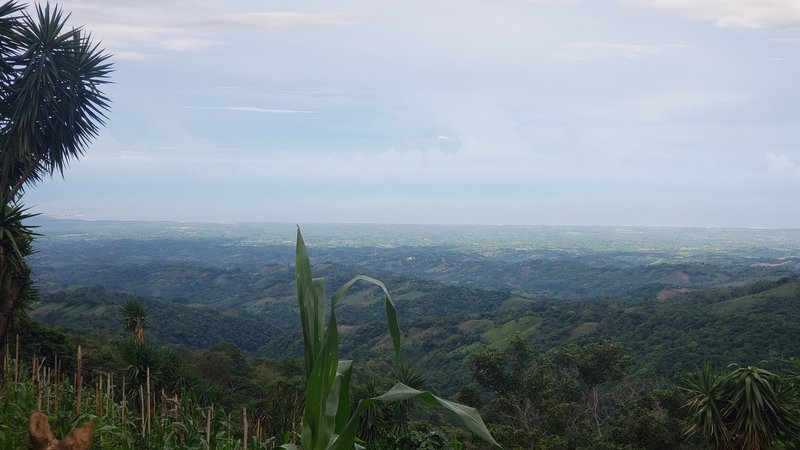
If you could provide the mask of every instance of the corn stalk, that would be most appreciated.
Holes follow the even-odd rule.
[[[399,382],[384,394],[359,401],[356,411],[351,415],[350,383],[353,370],[353,361],[339,359],[339,342],[335,307],[343,300],[352,286],[361,281],[379,287],[384,293],[387,323],[393,346],[396,364],[400,362],[401,338],[395,306],[387,289],[381,281],[363,275],[355,277],[340,288],[332,297],[327,326],[324,325],[325,315],[325,281],[321,278],[313,278],[308,255],[301,233],[298,227],[296,251],[296,272],[297,292],[304,343],[304,354],[306,383],[305,398],[301,438],[302,447],[307,450],[352,450],[356,447],[357,431],[360,417],[374,402],[398,402],[413,399],[418,399],[430,405],[447,409],[455,413],[469,430],[496,448],[501,448],[490,434],[477,410],[471,407],[440,398],[426,391],[415,390]],[[294,444],[286,444],[281,447],[290,450],[298,449]]]

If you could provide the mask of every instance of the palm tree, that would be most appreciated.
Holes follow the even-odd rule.
[[[0,299],[0,317],[7,319],[0,321],[0,339],[5,336],[10,320],[14,313],[15,307],[27,300],[35,298],[35,294],[29,275],[31,270],[24,259],[31,253],[31,245],[34,234],[30,228],[23,226],[22,221],[32,216],[21,207],[16,205],[2,204],[0,208],[0,262],[0,288],[3,295]]]
[[[149,320],[149,314],[144,306],[140,302],[133,298],[127,298],[120,306],[120,312],[126,329],[133,331],[135,341],[139,343],[144,343],[145,339],[144,334],[145,323]]]
[[[29,242],[33,234],[20,220],[27,217],[19,199],[25,188],[56,172],[62,175],[69,162],[81,156],[102,125],[109,105],[107,98],[98,88],[106,82],[112,66],[107,62],[109,55],[92,43],[90,37],[80,28],[68,30],[65,24],[67,18],[58,7],[37,7],[33,16],[26,12],[23,5],[12,0],[0,5],[0,196],[5,224],[17,224],[4,228],[0,236],[0,276],[2,283],[0,306],[0,340],[4,339],[12,316],[30,283],[24,259],[27,255],[19,244]]]

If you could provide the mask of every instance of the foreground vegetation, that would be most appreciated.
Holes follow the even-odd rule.
[[[795,314],[800,283],[794,278],[762,281],[743,286],[684,293],[680,297],[648,302],[602,300],[573,302],[391,278],[399,286],[400,316],[410,315],[412,326],[400,333],[394,306],[382,282],[358,276],[335,294],[329,314],[325,315],[323,282],[311,278],[308,257],[298,249],[297,306],[286,311],[301,314],[303,359],[251,358],[234,343],[220,343],[209,348],[171,347],[155,344],[150,336],[193,335],[209,341],[217,328],[242,335],[265,329],[291,355],[292,338],[255,320],[222,316],[184,302],[145,302],[106,290],[76,289],[60,292],[61,303],[45,301],[34,314],[68,312],[94,334],[71,336],[29,320],[18,321],[19,357],[14,339],[5,345],[0,441],[5,448],[16,448],[25,441],[24,422],[34,407],[54,415],[54,428],[65,431],[88,419],[98,423],[96,448],[326,448],[331,445],[350,449],[354,440],[370,448],[482,448],[495,442],[508,449],[701,449],[795,448],[798,441],[798,362],[784,358],[796,350]],[[438,411],[418,407],[413,398],[461,412],[466,423],[479,424],[477,413],[422,392],[428,386],[448,386],[459,402],[479,406],[487,428],[473,428],[485,441],[456,427]],[[685,375],[699,355],[705,355],[723,374],[708,369]],[[336,282],[346,280],[347,270],[325,263],[323,272]],[[408,366],[399,359],[400,338],[407,340],[405,361],[420,356],[420,366]],[[339,352],[358,357],[360,370],[354,374],[351,363],[339,361]],[[382,308],[389,322],[389,339],[375,316]],[[374,283],[378,290],[356,288],[353,281]],[[189,332],[182,318],[197,321],[200,328]],[[279,292],[286,287],[275,280],[269,292]],[[352,286],[352,300],[337,306]],[[101,328],[112,314],[114,330]],[[752,365],[726,368],[734,360]],[[377,355],[387,348],[393,359]],[[755,355],[770,355],[768,363]]]
[[[524,340],[516,339],[505,349],[484,348],[469,359],[470,384],[463,385],[457,397],[460,402],[479,405],[489,430],[506,449],[740,449],[797,448],[800,395],[800,363],[796,360],[765,361],[762,367],[733,366],[717,372],[708,367],[670,380],[632,381],[630,377],[631,356],[620,344],[604,343],[565,346],[542,354],[534,354]],[[31,411],[39,409],[49,415],[57,436],[89,420],[98,424],[93,448],[134,449],[214,448],[219,449],[266,448],[307,443],[302,437],[303,407],[308,392],[301,360],[247,360],[235,346],[223,344],[183,361],[168,348],[149,347],[153,370],[141,372],[131,363],[114,371],[98,369],[100,348],[96,342],[72,351],[49,340],[59,333],[30,323],[25,326],[44,338],[35,345],[28,341],[31,331],[20,339],[18,358],[14,340],[4,354],[0,400],[0,449],[18,449],[27,446],[26,421]],[[364,414],[352,417],[361,443],[371,449],[433,449],[484,448],[482,441],[451,425],[453,421],[410,401],[393,404],[374,403],[359,410]],[[425,381],[417,369],[397,367],[392,370],[376,361],[362,363],[367,372],[352,377],[351,399],[354,405],[399,382],[423,388]],[[133,357],[127,349],[103,362],[109,364]]]

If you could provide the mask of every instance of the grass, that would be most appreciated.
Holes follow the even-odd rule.
[[[795,282],[785,284],[769,290],[716,303],[711,306],[711,310],[721,315],[731,314],[740,310],[750,308],[762,302],[768,301],[771,299],[786,299],[795,298],[800,290],[800,283]]]
[[[579,338],[593,333],[597,330],[599,323],[597,322],[585,322],[573,329],[568,338],[571,341]]]
[[[250,431],[246,438],[243,433],[245,424],[219,408],[201,405],[190,395],[174,395],[164,398],[154,392],[151,396],[152,404],[142,409],[122,393],[120,378],[104,373],[87,374],[81,385],[81,395],[79,404],[77,385],[70,374],[62,373],[35,360],[29,366],[12,358],[5,361],[5,369],[0,386],[0,450],[30,449],[26,422],[31,412],[40,411],[47,415],[56,438],[64,437],[71,430],[87,422],[95,423],[92,449],[133,450],[147,448],[171,450],[192,448],[214,450],[270,449],[275,447],[275,438],[266,436],[257,420],[250,420]],[[20,368],[18,380],[16,373],[17,364]]]
[[[541,318],[534,316],[523,316],[523,317],[512,320],[505,323],[484,333],[481,337],[488,342],[490,346],[495,348],[504,347],[513,337],[518,336],[524,339],[537,333]]]

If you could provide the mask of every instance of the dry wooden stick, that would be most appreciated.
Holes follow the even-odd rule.
[[[146,437],[146,428],[145,419],[146,417],[144,399],[144,394],[142,386],[140,384],[139,389],[140,404],[141,420],[141,429],[142,437]]]
[[[18,383],[19,379],[19,352],[20,348],[19,335],[17,332],[16,337],[16,341],[15,362],[15,383]]]
[[[82,368],[82,357],[81,346],[78,346],[77,359],[76,384],[76,414],[80,414],[81,403],[82,389],[82,374],[81,376]]]
[[[247,450],[248,446],[247,440],[248,436],[248,428],[247,413],[247,409],[245,406],[243,409],[243,450]]]
[[[7,373],[9,362],[9,349],[10,351],[9,342],[9,337],[7,333],[6,335],[5,350],[3,354],[3,378],[5,378],[8,372]]]
[[[211,421],[212,407],[208,407],[207,410],[207,415],[206,420],[207,418],[206,429],[206,450],[210,448],[211,426]]]
[[[152,431],[151,424],[151,398],[152,400],[151,391],[151,386],[150,369],[149,366],[146,370],[146,381],[147,395],[146,424],[148,435]]]
[[[61,361],[56,355],[55,360],[55,382],[54,384],[55,388],[54,411],[57,414],[59,410],[60,388],[60,365]]]

